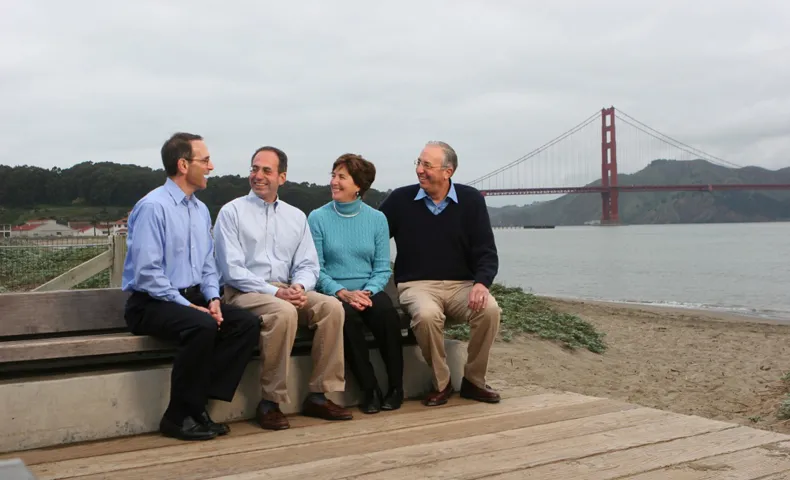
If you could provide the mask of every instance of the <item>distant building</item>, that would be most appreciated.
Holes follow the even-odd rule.
[[[31,220],[22,225],[12,227],[10,237],[45,237],[72,236],[76,235],[77,231],[66,225],[58,224],[55,220],[47,219],[40,219],[36,220]]]

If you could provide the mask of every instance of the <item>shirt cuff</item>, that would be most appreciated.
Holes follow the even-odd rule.
[[[266,284],[262,289],[263,293],[272,295],[272,296],[276,295],[277,292],[279,288],[276,286],[270,284]]]
[[[205,298],[207,302],[210,302],[212,298],[219,297],[219,289],[215,287],[211,286],[210,287],[206,287],[203,292]]]
[[[174,300],[177,304],[189,307],[192,304],[187,299],[180,294],[178,294],[175,298]]]

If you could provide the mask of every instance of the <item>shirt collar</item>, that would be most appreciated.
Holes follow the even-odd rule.
[[[453,200],[454,203],[459,204],[458,200],[455,188],[454,189],[454,184],[451,179],[450,184],[451,185],[446,198],[447,199]],[[421,188],[420,188],[414,200],[420,200],[428,196],[426,192]]]
[[[184,192],[181,189],[172,179],[168,177],[164,185],[164,189],[170,196],[174,201],[176,205],[183,203],[186,196]],[[193,203],[195,202],[195,198],[194,194],[187,200]]]
[[[274,202],[270,204],[266,202],[255,194],[253,190],[249,190],[248,197],[262,206],[273,205],[275,211],[280,203],[279,194],[277,196]]]

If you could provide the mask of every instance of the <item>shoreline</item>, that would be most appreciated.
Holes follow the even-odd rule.
[[[509,342],[497,341],[492,349],[489,382],[494,388],[522,387],[566,391],[624,401],[653,408],[725,421],[790,434],[790,420],[779,418],[777,412],[790,387],[782,378],[790,369],[790,322],[719,311],[659,305],[649,305],[541,296],[554,310],[575,315],[594,325],[597,330],[605,334],[606,352],[598,354],[582,349],[569,350],[556,342],[543,340],[531,335],[519,336]]]
[[[768,310],[757,310],[752,312],[742,311],[733,307],[701,306],[697,305],[673,304],[643,301],[610,300],[547,294],[535,294],[535,296],[547,301],[555,303],[606,305],[606,306],[628,308],[648,311],[682,313],[691,314],[717,321],[733,321],[762,323],[766,324],[790,326],[790,312],[780,312],[786,316],[770,315]]]

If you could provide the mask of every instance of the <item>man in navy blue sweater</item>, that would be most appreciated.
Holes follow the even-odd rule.
[[[498,255],[485,201],[481,193],[473,187],[452,182],[451,178],[457,167],[457,155],[449,145],[443,142],[428,142],[415,163],[419,184],[396,188],[379,207],[387,217],[391,236],[395,239],[397,254],[394,269],[394,278],[399,294],[399,302],[412,318],[412,328],[426,362],[433,368],[435,390],[422,401],[427,406],[446,404],[453,391],[444,345],[444,321],[470,323],[471,336],[468,346],[468,357],[460,390],[461,397],[492,403],[500,402],[500,396],[485,383],[490,351],[499,328],[501,310],[489,290],[498,271]]]

